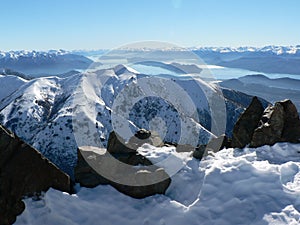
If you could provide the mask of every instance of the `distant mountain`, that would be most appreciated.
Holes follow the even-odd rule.
[[[48,158],[65,171],[72,175],[77,156],[76,152],[78,141],[83,142],[98,137],[101,143],[106,146],[109,134],[118,124],[112,124],[112,117],[119,108],[128,107],[128,97],[119,99],[120,103],[125,105],[114,108],[115,98],[125,91],[134,96],[141,96],[132,107],[129,114],[125,118],[133,132],[140,128],[150,129],[154,126],[161,126],[166,130],[159,130],[164,136],[164,141],[184,144],[189,142],[192,137],[186,135],[186,131],[194,130],[200,136],[194,135],[198,143],[207,143],[210,137],[215,135],[211,132],[212,124],[221,122],[213,120],[210,113],[211,108],[205,94],[215,99],[223,98],[220,92],[215,85],[191,79],[182,79],[175,77],[168,79],[156,77],[156,81],[151,83],[151,77],[136,73],[133,69],[120,65],[110,69],[100,70],[93,73],[81,73],[65,78],[51,77],[34,79],[29,81],[21,80],[18,84],[14,81],[21,79],[13,76],[1,77],[8,85],[15,84],[0,100],[0,123],[13,131],[21,138],[39,150]],[[251,101],[251,96],[235,91],[224,89],[225,104],[227,115],[226,134],[230,135],[234,124],[240,114]],[[154,88],[161,83],[170,91],[169,100],[157,97],[154,93],[145,94],[144,90],[135,85],[147,85],[149,81]],[[84,132],[88,123],[93,125],[88,137],[75,135],[73,131]],[[178,102],[177,106],[183,107],[184,112],[178,111],[175,104],[170,104],[172,99]],[[182,98],[181,92],[187,93],[188,98]],[[191,104],[195,106],[196,113],[190,108]],[[135,91],[130,91],[129,86],[133,87]],[[156,93],[162,92],[161,87]],[[222,113],[220,109],[217,114]],[[216,104],[217,100],[211,103]],[[189,115],[189,111],[194,112]],[[78,117],[80,121],[77,124]]]
[[[21,73],[17,71],[15,71],[11,69],[3,68],[5,69],[0,70],[0,75],[12,75],[22,78],[26,80],[32,79],[33,78],[25,74]]]
[[[300,108],[300,80],[293,79],[289,78],[285,78],[271,79],[263,75],[250,75],[242,77],[236,79],[231,79],[220,82],[220,86],[239,91],[246,93],[250,95],[255,95],[265,99],[271,102],[278,101],[284,99],[291,99],[299,110]]]
[[[68,72],[72,70],[83,70],[88,68],[93,61],[89,59],[84,56],[76,54],[62,50],[51,50],[46,52],[38,51],[20,51],[0,52],[0,68],[6,68],[14,70],[28,75],[32,77],[53,75],[56,74],[62,74]]]
[[[300,45],[292,46],[281,46],[269,45],[271,46],[257,47],[209,47],[189,48],[194,51],[206,52],[227,53],[241,53],[246,54],[253,53],[263,53],[273,55],[296,55],[300,56]]]
[[[203,48],[197,48],[191,49],[207,63],[227,67],[234,68],[238,68],[261,72],[268,73],[298,74],[300,75],[300,45],[295,46],[286,47],[280,46],[268,46],[261,48],[248,47],[232,48],[209,48],[211,47]]]
[[[295,46],[276,46],[254,47],[217,47],[183,48],[176,47],[163,49],[134,49],[136,48],[128,49],[123,49],[123,51],[132,52],[147,52],[160,57],[168,53],[168,55],[174,55],[174,58],[181,58],[185,56],[184,52],[188,51],[193,52],[208,64],[222,66],[232,68],[237,68],[266,73],[295,74],[300,76],[300,44]],[[91,51],[74,51],[72,53],[87,56],[92,59],[104,54],[108,50],[95,50]],[[129,54],[127,58],[131,58]],[[102,58],[106,58],[103,55]]]

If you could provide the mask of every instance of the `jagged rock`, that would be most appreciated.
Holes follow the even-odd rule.
[[[136,150],[129,147],[125,144],[125,140],[113,131],[112,131],[109,136],[107,148],[107,151],[112,154],[115,153],[135,153],[136,151]]]
[[[276,102],[274,106],[270,106],[266,108],[260,121],[259,126],[255,131],[252,138],[250,145],[252,147],[257,147],[265,145],[272,145],[278,142],[295,142],[293,143],[299,142],[300,136],[300,122],[298,113],[296,108],[294,104],[289,100],[283,100],[285,101]]]
[[[143,144],[147,143],[157,147],[163,145],[163,143],[161,139],[157,133],[148,131],[144,129],[139,129],[134,136],[130,138],[128,142],[126,144],[125,140],[113,131],[111,132],[109,136],[107,149],[109,153],[114,154],[135,153],[136,153],[137,148],[141,147]]]
[[[285,100],[280,102],[279,102],[283,107],[284,108],[285,116],[285,124],[282,133],[281,141],[292,142],[299,142],[300,136],[300,122],[299,115],[297,111],[296,107],[292,102],[291,100]]]
[[[78,162],[75,168],[75,181],[81,184],[81,186],[88,187],[94,187],[101,184],[108,184],[114,187],[119,191],[134,198],[142,198],[156,194],[164,194],[171,182],[171,180],[167,173],[163,169],[153,165],[145,167],[137,167],[122,163],[113,156],[105,149],[94,148],[89,146],[81,147],[78,151]]]
[[[202,159],[205,153],[207,145],[201,145],[196,148],[195,149],[193,153],[193,157],[200,160]]]
[[[232,142],[232,147],[238,148],[242,148],[244,147],[251,142],[252,137],[255,129],[256,129],[262,115],[264,111],[263,105],[262,104],[257,97],[253,97],[252,101],[248,107],[241,116],[240,116],[233,129]]]
[[[138,153],[136,149],[146,143],[154,145],[161,145],[162,141],[157,134],[141,129],[126,143],[113,131],[110,134],[108,141],[108,148],[107,149],[94,148],[89,146],[78,149],[78,158],[77,165],[75,168],[75,181],[86,187],[94,187],[101,184],[109,184],[111,185],[121,192],[135,198],[143,198],[151,195],[164,193],[170,184],[171,180],[167,173],[162,168],[152,165],[151,161]]]
[[[284,110],[283,106],[279,103],[275,103],[275,104],[276,105],[267,107],[264,112],[259,123],[259,127],[255,129],[250,145],[252,147],[258,147],[264,145],[273,145],[277,142],[281,141],[282,132],[284,125],[285,116],[284,114]]]
[[[144,129],[141,129],[137,131],[135,135],[135,137],[139,138],[137,139],[141,139],[143,140],[149,138],[150,138],[151,134],[151,132]]]
[[[50,187],[67,192],[71,192],[70,178],[36,150],[25,143],[13,134],[0,125],[0,203],[0,224],[12,224],[16,220],[16,216],[20,214],[24,209],[24,204],[22,201],[22,197],[35,195],[43,191],[47,191]]]
[[[209,151],[213,152],[217,152],[224,148],[228,148],[231,147],[231,142],[225,134],[222,135],[216,138],[212,138],[207,145],[201,145],[196,148],[195,149],[193,153],[193,157],[200,160],[205,156],[207,155]]]

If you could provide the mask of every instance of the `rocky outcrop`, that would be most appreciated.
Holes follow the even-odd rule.
[[[252,101],[246,110],[241,115],[235,125],[233,129],[232,142],[232,147],[241,148],[245,147],[246,145],[250,143],[253,135],[254,131],[257,127],[262,115],[263,115],[264,109],[262,104],[257,97],[253,97]]]
[[[136,153],[137,148],[138,148],[144,144],[147,143],[157,147],[163,145],[163,143],[159,135],[154,132],[152,134],[151,132],[144,129],[141,129],[137,131],[135,135],[131,137],[129,141],[126,144],[125,140],[113,131],[111,132],[109,136],[107,149],[109,153],[113,154],[117,154],[122,153],[120,154],[129,153]]]
[[[51,187],[62,191],[69,192],[71,191],[70,179],[68,175],[59,170],[57,167],[44,157],[35,149],[25,143],[13,134],[0,125],[0,224],[12,224],[15,220],[17,215],[19,215],[24,209],[24,204],[22,201],[22,197],[36,195],[43,191],[47,191]]]
[[[256,147],[264,145],[272,145],[276,143],[277,142],[281,141],[282,131],[284,126],[285,114],[283,106],[279,103],[277,103],[273,106],[270,106],[266,108],[260,120],[258,128],[256,128],[253,134],[252,139],[249,146]]]
[[[143,140],[148,143],[151,137],[147,131],[139,131],[134,137],[129,140],[129,144],[126,146],[117,136],[113,131],[110,135],[108,145],[108,149],[95,148],[90,146],[81,147],[78,151],[78,160],[75,169],[75,181],[86,187],[94,187],[101,184],[107,184],[111,185],[121,192],[135,198],[142,198],[156,194],[164,194],[171,182],[170,178],[163,168],[158,167],[152,164],[148,159],[143,156],[138,154],[135,150],[137,146],[142,146]],[[134,148],[127,147],[132,145]]]
[[[280,103],[283,107],[285,115],[284,127],[282,131],[281,141],[294,142],[298,142],[298,141],[300,137],[300,125],[299,114],[298,114],[296,106],[293,104],[291,100],[284,100],[286,101],[281,101]]]
[[[251,147],[258,147],[264,145],[272,145],[278,142],[291,142],[296,143],[300,141],[300,122],[298,113],[296,108],[294,104],[289,100],[283,100],[285,101],[276,102],[274,106],[270,106],[266,108],[260,120],[259,125],[255,130],[250,144]]]
[[[264,111],[262,105],[256,97],[254,97],[250,105],[240,117],[238,121],[234,126],[232,142],[232,147],[238,148],[242,148],[249,144],[250,144],[250,147],[257,147],[265,145],[272,145],[278,142],[292,142],[297,143],[300,139],[300,122],[298,113],[296,108],[292,101],[288,100],[277,102],[273,105],[269,105]]]

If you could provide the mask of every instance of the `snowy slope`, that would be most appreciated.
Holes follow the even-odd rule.
[[[142,128],[156,130],[166,142],[195,145],[207,143],[210,138],[225,132],[229,134],[239,115],[250,102],[251,97],[234,92],[226,98],[222,105],[223,95],[214,84],[209,84],[200,80],[175,77],[171,79],[143,75],[126,66],[120,65],[110,69],[105,69],[92,72],[77,74],[66,78],[52,77],[39,78],[28,81],[12,94],[0,102],[0,122],[28,143],[32,145],[62,169],[72,175],[77,156],[76,150],[78,145],[101,145],[106,147],[109,134],[113,129],[122,134],[125,140],[131,137],[137,129]],[[211,114],[212,104],[218,105],[219,100],[221,108],[214,109],[216,115]],[[228,122],[227,127],[219,121],[226,121],[226,109]],[[217,129],[219,125],[223,129]]]
[[[10,75],[0,75],[0,87],[1,85],[0,92],[0,102],[6,97],[10,95],[20,87],[28,81],[24,79],[16,76]]]
[[[213,224],[232,225],[244,225],[254,224],[258,225],[275,224],[300,224],[300,163],[299,144],[280,143],[273,146],[265,146],[255,149],[227,149],[210,156],[200,162],[183,153],[176,153],[175,149],[171,147],[157,148],[147,145],[142,146],[139,151],[148,157],[154,162],[160,162],[165,158],[172,156],[182,162],[183,167],[172,179],[172,184],[168,189],[166,195],[157,195],[142,199],[134,199],[120,193],[110,186],[99,186],[93,189],[79,188],[76,194],[71,195],[51,189],[39,200],[25,199],[26,209],[17,219],[16,225],[27,224],[33,225],[42,223],[46,225],[51,224],[63,225],[68,224],[84,224],[95,225],[100,223],[104,225],[118,224],[131,225],[180,225],[184,224],[193,225],[209,225]]]

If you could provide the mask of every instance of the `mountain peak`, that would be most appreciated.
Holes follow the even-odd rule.
[[[113,68],[114,71],[116,75],[120,75],[126,73],[130,73],[139,74],[139,72],[130,67],[123,64],[119,64],[114,67]]]

